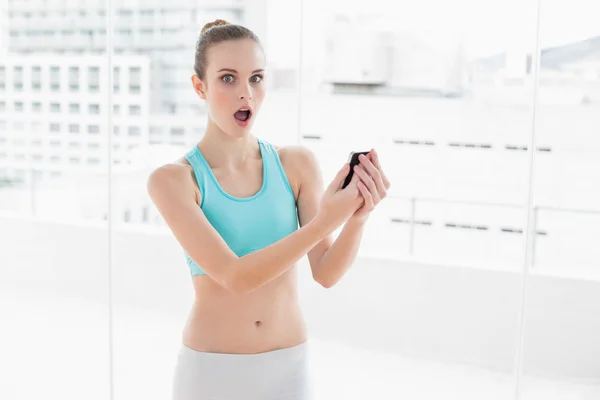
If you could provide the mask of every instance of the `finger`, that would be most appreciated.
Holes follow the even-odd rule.
[[[376,202],[378,202],[380,197],[378,189],[372,177],[360,166],[355,166],[355,174],[360,177],[361,181],[368,189]]]
[[[327,188],[328,193],[329,192],[334,192],[338,190],[341,186],[345,178],[349,172],[350,171],[349,164],[347,163],[342,166],[342,167],[335,176]]]
[[[391,184],[384,172],[381,166],[379,156],[375,149],[371,149],[369,153],[370,158],[374,166],[379,170],[382,180],[383,183],[386,189],[390,189],[388,188],[392,185]]]
[[[390,183],[381,166],[381,165],[378,153],[375,149],[371,149],[369,153],[369,158],[372,163],[379,171],[381,175],[383,181],[387,188],[389,188]]]
[[[357,185],[359,190],[361,193],[364,199],[364,208],[365,206],[367,210],[372,210],[374,207],[374,202],[373,197],[368,189],[365,184],[361,181],[359,181]]]
[[[372,176],[375,183],[379,192],[380,196],[384,196],[385,194],[386,188],[380,173],[379,169],[371,162],[369,158],[365,156],[360,156],[360,162],[364,167],[367,172]]]
[[[367,170],[373,177],[377,185],[380,192],[380,195],[385,196],[385,192],[389,186],[389,182],[386,177],[382,170],[377,156],[374,149],[369,152],[368,156],[361,160],[361,164],[364,165]]]
[[[363,183],[369,190],[374,199],[375,203],[379,202],[381,197],[376,183],[373,178],[367,172],[364,168],[365,167],[361,165],[356,167],[357,168],[355,172],[360,178]]]

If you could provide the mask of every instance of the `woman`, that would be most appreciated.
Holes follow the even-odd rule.
[[[258,38],[247,28],[218,20],[204,26],[196,45],[193,87],[200,98],[207,102],[208,116],[206,132],[198,144],[177,162],[163,166],[153,171],[148,180],[148,193],[183,249],[192,275],[195,299],[184,333],[174,378],[173,400],[208,399],[309,399],[310,395],[307,361],[307,332],[298,302],[295,269],[296,262],[307,254],[314,279],[326,288],[333,286],[343,275],[354,260],[368,214],[385,195],[389,185],[374,151],[362,159],[350,184],[341,191],[342,181],[349,172],[349,166],[345,164],[325,191],[315,157],[307,149],[300,147],[275,147],[249,133],[265,96],[265,57]],[[343,229],[334,243],[330,235],[343,224]]]

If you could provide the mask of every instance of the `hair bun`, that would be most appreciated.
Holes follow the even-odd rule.
[[[202,34],[207,30],[215,26],[227,25],[230,24],[228,21],[221,19],[216,19],[215,21],[207,23],[204,25],[201,31],[201,35]]]

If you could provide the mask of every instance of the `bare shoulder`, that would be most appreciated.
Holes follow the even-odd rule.
[[[276,147],[282,164],[286,171],[288,167],[295,172],[301,173],[305,172],[311,174],[315,172],[314,170],[318,168],[318,161],[313,151],[304,146],[296,145],[292,145],[290,146]]]
[[[297,198],[300,186],[305,182],[311,182],[320,181],[321,177],[318,161],[316,156],[312,150],[304,146],[298,145],[292,145],[288,146],[283,146],[279,147],[275,146],[285,172]]]
[[[174,162],[165,164],[153,170],[150,174],[147,181],[147,189],[150,196],[156,201],[159,194],[171,193],[174,194],[186,194],[199,196],[199,192],[194,177],[194,173],[190,164],[185,159],[181,159]]]

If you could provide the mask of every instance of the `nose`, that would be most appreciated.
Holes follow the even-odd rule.
[[[240,99],[245,99],[249,100],[252,99],[252,89],[250,85],[246,84],[244,86],[243,84],[239,94]]]

